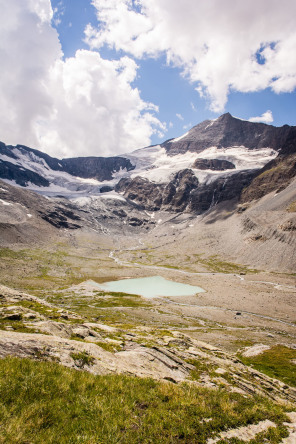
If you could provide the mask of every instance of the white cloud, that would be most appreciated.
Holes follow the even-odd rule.
[[[182,0],[137,0],[137,11],[133,10],[133,0],[93,0],[100,25],[97,29],[89,25],[85,30],[86,40],[92,48],[99,48],[106,44],[110,47],[124,51],[138,58],[150,56],[155,58],[165,52],[168,63],[183,68],[183,74],[194,83],[199,94],[210,99],[212,111],[221,112],[226,104],[230,89],[243,92],[259,91],[268,87],[277,93],[294,91],[296,84],[296,59],[294,55],[296,44],[296,30],[295,26],[296,4],[295,0],[268,0],[241,2],[234,0],[210,0],[206,1]]]
[[[176,117],[180,120],[183,121],[184,119],[184,118],[180,113],[176,113]]]
[[[77,51],[75,57],[64,60],[56,30],[52,28],[51,21],[55,19],[49,0],[30,0],[26,2],[22,0],[0,0],[0,55],[1,59],[0,100],[0,138],[7,143],[21,143],[41,149],[54,156],[105,155],[113,155],[149,144],[152,133],[163,136],[167,126],[156,118],[158,109],[155,105],[145,102],[141,99],[139,90],[131,85],[137,74],[137,64],[129,57],[123,57],[119,60],[108,61],[103,59],[98,52],[83,50]]]
[[[256,117],[253,117],[249,118],[249,121],[252,122],[259,122],[268,123],[266,124],[272,123],[274,119],[273,118],[272,111],[268,110],[260,116]]]

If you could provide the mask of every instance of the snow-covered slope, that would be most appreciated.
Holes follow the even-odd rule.
[[[260,169],[279,154],[271,148],[263,148],[255,150],[250,150],[246,147],[242,146],[238,146],[219,149],[214,146],[197,153],[189,151],[183,154],[177,154],[173,156],[169,156],[165,148],[159,145],[152,147],[144,148],[124,156],[130,159],[133,164],[137,167],[127,174],[123,175],[123,177],[129,176],[133,178],[139,176],[147,179],[155,183],[166,183],[170,181],[175,173],[184,169],[191,168],[198,179],[200,183],[209,183],[219,177],[235,173],[242,170]],[[210,159],[227,160],[235,165],[235,169],[230,169],[227,171],[199,170],[193,167],[193,165],[196,159]]]

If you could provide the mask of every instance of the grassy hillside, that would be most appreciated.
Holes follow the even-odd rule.
[[[95,376],[88,373],[65,368],[56,363],[36,362],[27,359],[7,358],[0,361],[0,394],[1,398],[0,415],[0,443],[89,443],[206,443],[207,439],[226,429],[258,422],[268,418],[276,423],[277,427],[270,428],[251,442],[255,444],[264,442],[277,443],[288,433],[282,423],[285,419],[284,408],[266,398],[241,396],[240,394],[227,392],[222,389],[217,390],[201,388],[189,383],[180,385],[152,380],[125,376]],[[228,442],[239,443],[243,441],[236,439]]]

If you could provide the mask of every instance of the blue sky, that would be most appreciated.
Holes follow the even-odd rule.
[[[296,125],[296,60],[295,56],[296,34],[293,16],[296,8],[294,0],[283,0],[280,5],[274,0],[249,1],[248,5],[234,0],[209,0],[205,2],[193,0],[77,0],[11,0],[9,6],[0,0],[0,9],[6,8],[0,33],[4,54],[2,61],[3,74],[0,86],[3,92],[0,106],[7,111],[2,113],[0,123],[1,138],[7,143],[24,143],[60,157],[79,155],[115,155],[150,144],[157,144],[167,139],[179,136],[201,121],[215,118],[225,112],[246,120],[261,121],[278,126],[285,124]]]
[[[141,97],[146,101],[151,102],[159,106],[159,116],[160,120],[168,122],[165,139],[176,137],[203,120],[216,118],[223,112],[229,112],[233,115],[247,120],[253,116],[261,116],[268,110],[272,110],[273,122],[266,122],[276,126],[280,126],[285,124],[296,125],[296,92],[276,94],[269,88],[253,93],[230,92],[224,111],[218,112],[210,111],[208,100],[201,98],[195,89],[195,85],[183,77],[181,68],[168,66],[163,55],[158,58],[135,59],[140,68],[134,84],[141,92]],[[99,25],[96,15],[96,9],[89,0],[84,1],[78,0],[51,0],[52,6],[57,9],[61,21],[56,27],[65,57],[74,57],[77,49],[89,47],[84,42],[84,31],[86,26],[89,22],[95,27]],[[117,52],[105,46],[100,49],[101,54],[104,58],[111,59],[118,58],[123,55],[123,50]],[[156,144],[160,143],[159,135],[152,135],[151,143]],[[183,119],[178,118],[177,115],[182,116]]]

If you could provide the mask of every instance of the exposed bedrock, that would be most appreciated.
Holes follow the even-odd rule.
[[[148,210],[155,211],[161,209],[172,211],[185,211],[190,199],[191,192],[197,188],[199,183],[192,170],[188,169],[184,169],[176,173],[171,181],[167,184],[158,184],[151,182],[147,179],[141,177],[121,179],[115,188],[116,191],[123,192],[125,197],[136,202]]]
[[[226,160],[214,159],[206,159],[198,158],[198,160],[197,158],[192,166],[192,168],[203,170],[209,170],[220,171],[232,169],[235,169],[235,165],[231,162]]]
[[[77,158],[62,159],[62,163],[65,171],[74,176],[77,176],[83,178],[94,178],[100,181],[108,180],[112,180],[112,174],[121,170],[126,169],[127,172],[135,168],[131,163],[129,159],[122,157],[110,157],[106,158],[102,157],[81,157]]]
[[[186,169],[178,172],[168,184],[158,184],[151,182],[147,179],[139,177],[132,179],[121,179],[115,189],[119,192],[123,192],[125,197],[143,206],[146,210],[155,211],[160,209],[164,210],[181,212],[182,211],[201,213],[207,210],[216,204],[225,200],[230,200],[238,197],[243,189],[249,185],[254,176],[254,170],[250,171],[243,171],[219,178],[213,182],[208,184],[199,184],[198,180],[191,169]]]

